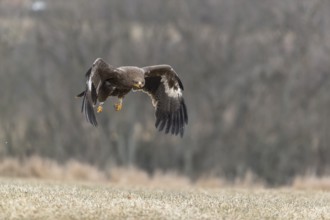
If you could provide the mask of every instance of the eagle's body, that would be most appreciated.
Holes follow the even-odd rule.
[[[110,96],[115,96],[119,98],[119,103],[115,104],[115,108],[118,112],[122,107],[122,98],[133,89],[134,90],[146,92],[152,99],[152,103],[156,110],[156,121],[155,126],[161,131],[165,128],[166,133],[170,132],[175,135],[180,134],[182,136],[184,132],[184,127],[188,122],[188,118],[186,106],[182,96],[183,86],[181,81],[171,66],[167,65],[158,65],[145,67],[141,68],[132,66],[124,66],[116,68],[108,64],[99,57],[94,62],[92,67],[86,72],[86,90],[77,96],[83,97],[82,111],[85,115],[88,122],[95,126],[97,125],[93,107],[99,102],[97,112],[102,111],[102,106],[105,100]]]

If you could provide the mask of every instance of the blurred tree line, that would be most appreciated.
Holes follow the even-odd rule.
[[[192,178],[208,175],[214,175],[233,180],[250,172],[270,184],[287,184],[294,176],[307,174],[330,175],[330,77],[330,1],[316,0],[185,0],[181,1],[141,0],[95,0],[45,1],[45,9],[32,11],[30,0],[0,0],[0,157],[15,156],[22,158],[35,154],[53,158],[61,162],[74,158],[104,168],[120,165],[135,165],[152,173],[155,169],[175,170]],[[88,124],[80,112],[81,100],[73,98],[86,87],[84,74],[97,57],[102,57],[114,66],[127,65],[141,66],[165,63],[172,65],[180,76],[185,86],[185,95],[189,116],[189,124],[183,139],[158,133],[154,127],[154,110],[148,96],[142,93],[131,93],[124,99],[124,109],[120,112],[115,112],[112,106],[115,100],[110,98],[105,105],[104,112],[97,115],[100,126],[95,128]]]

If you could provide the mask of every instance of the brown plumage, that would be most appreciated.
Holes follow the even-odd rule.
[[[116,68],[108,64],[100,58],[94,61],[92,67],[86,72],[86,89],[77,97],[83,97],[82,107],[82,111],[85,115],[88,122],[97,127],[97,121],[94,112],[94,108],[98,102],[99,104],[97,111],[102,111],[102,106],[105,100],[110,96],[115,96],[119,98],[119,103],[115,104],[115,108],[118,112],[122,107],[122,100],[126,94],[132,90],[142,91],[148,94],[151,98],[156,111],[155,115],[156,119],[155,126],[160,131],[165,129],[165,133],[169,133],[183,136],[184,132],[184,128],[188,121],[187,109],[183,97],[183,84],[172,67],[168,65],[161,65],[149,66],[141,68],[132,66],[125,66]]]

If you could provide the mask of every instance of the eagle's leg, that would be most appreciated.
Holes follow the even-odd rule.
[[[119,97],[119,101],[117,104],[116,102],[114,106],[116,111],[120,111],[122,109],[123,97]]]
[[[98,107],[97,108],[97,113],[99,113],[103,111],[103,106],[101,106],[105,103],[104,102],[100,102]]]

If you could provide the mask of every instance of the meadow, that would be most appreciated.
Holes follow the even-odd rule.
[[[93,166],[73,160],[61,164],[49,159],[34,156],[24,160],[20,160],[8,157],[0,161],[0,219],[330,219],[330,178],[301,177],[294,180],[292,184],[279,188],[269,188],[261,182],[257,182],[252,174],[248,175],[243,179],[230,182],[214,177],[205,177],[192,182],[188,178],[178,174],[157,172],[152,177],[143,171],[133,167],[120,168],[116,166],[103,171]]]
[[[251,188],[247,189],[231,187],[221,188],[212,188],[192,186],[171,187],[127,184],[98,183],[75,181],[55,181],[24,178],[0,178],[0,219],[330,219],[330,192],[317,190],[277,189]]]

